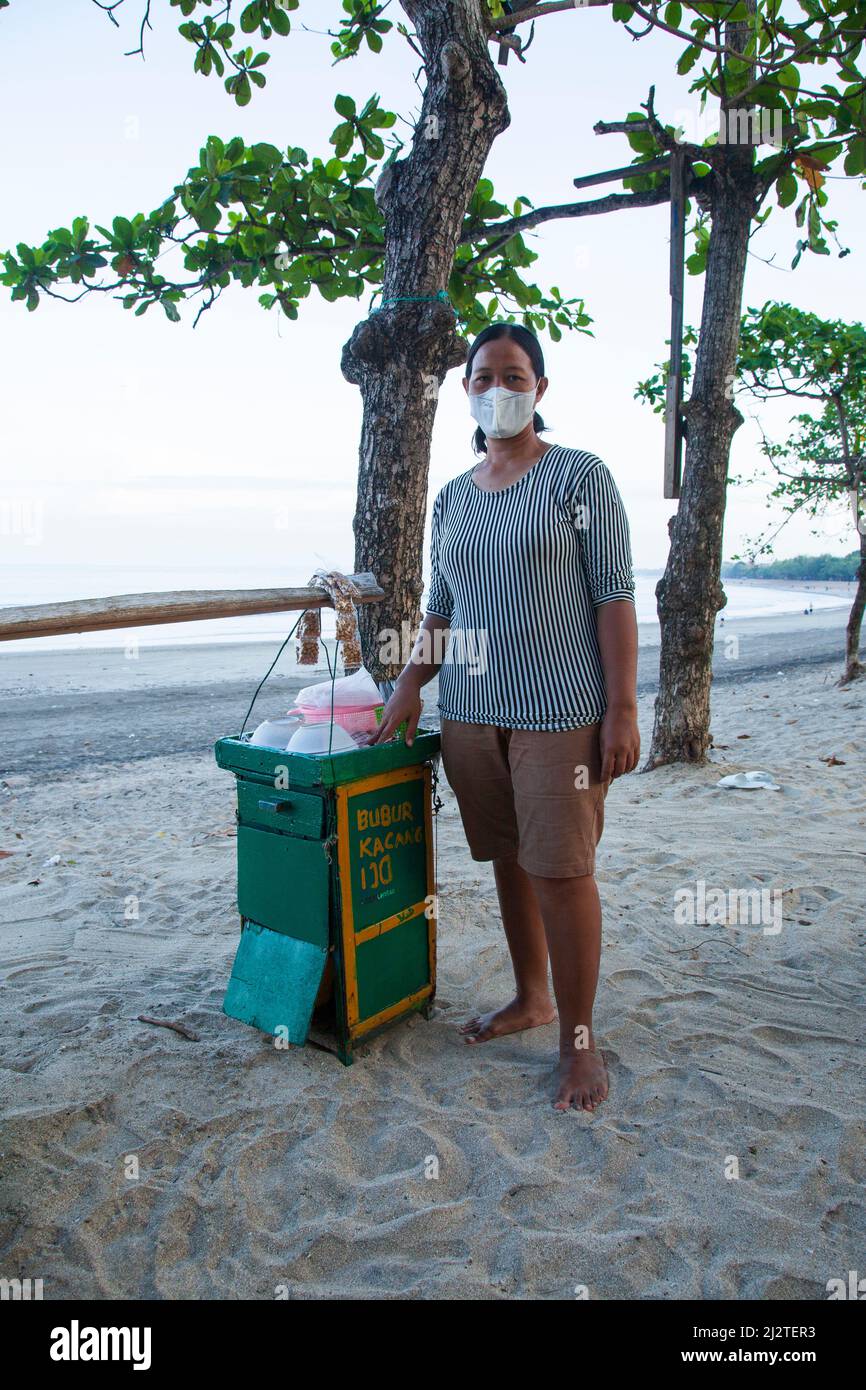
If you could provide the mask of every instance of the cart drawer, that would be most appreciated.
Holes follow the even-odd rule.
[[[308,839],[320,839],[324,833],[325,801],[323,797],[290,789],[276,790],[270,785],[239,779],[237,783],[238,807],[238,818],[241,825],[257,826]]]
[[[307,840],[238,825],[238,909],[243,918],[296,939],[327,947],[329,940],[329,866],[322,841]]]

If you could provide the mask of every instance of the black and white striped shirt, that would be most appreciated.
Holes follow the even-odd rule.
[[[579,727],[603,719],[606,706],[606,687],[597,636],[595,608],[612,600],[634,600],[634,582],[628,521],[619,491],[607,466],[594,453],[554,445],[515,483],[494,492],[477,487],[470,469],[447,482],[435,497],[431,519],[431,581],[426,610],[447,619],[452,630],[439,676],[439,711],[442,718],[514,728],[555,731]]]

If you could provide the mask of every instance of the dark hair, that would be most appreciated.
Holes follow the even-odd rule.
[[[464,378],[468,380],[471,374],[473,360],[478,350],[488,342],[506,336],[513,338],[526,353],[530,359],[537,381],[546,374],[543,355],[539,341],[533,332],[521,325],[506,323],[494,323],[483,329],[475,339],[469,351],[465,367]],[[487,437],[479,425],[473,436],[472,443],[475,453],[486,453]],[[548,429],[538,411],[533,414],[533,427],[537,433]]]

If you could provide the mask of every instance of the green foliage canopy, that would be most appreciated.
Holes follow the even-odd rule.
[[[381,284],[384,270],[384,227],[373,194],[376,179],[404,146],[382,137],[398,120],[373,95],[359,111],[353,98],[340,93],[333,102],[340,121],[330,136],[331,154],[309,157],[304,149],[209,136],[194,165],[153,212],[115,217],[110,228],[92,226],[84,215],[51,231],[40,246],[23,243],[3,253],[0,280],[32,312],[45,296],[73,300],[92,292],[113,294],[138,315],[159,303],[170,320],[178,322],[180,301],[200,299],[197,319],[233,281],[261,289],[260,303],[296,319],[300,302],[315,288],[325,299],[356,298]],[[796,202],[795,221],[808,232],[796,249],[827,255],[836,224],[824,217],[827,195],[823,171],[840,160],[850,178],[866,173],[866,79],[858,65],[866,26],[866,0],[756,0],[754,5],[713,3],[652,5],[614,3],[611,17],[635,37],[662,30],[686,43],[677,65],[680,74],[693,73],[689,92],[786,113],[785,144],[768,154],[753,150],[754,173],[763,196],[772,188],[782,209]],[[575,215],[575,204],[539,210],[522,194],[509,209],[486,178],[480,180],[467,213],[448,288],[462,331],[476,333],[495,317],[515,318],[557,340],[566,328],[587,332],[590,321],[582,298],[565,298],[556,285],[545,292],[522,275],[537,258],[522,234],[537,222]],[[265,84],[269,52],[257,45],[288,36],[301,0],[255,0],[240,7],[231,0],[170,0],[180,19],[179,33],[195,50],[193,69],[205,78],[218,77],[241,107]],[[384,37],[394,29],[418,52],[410,29],[386,18],[387,0],[342,0],[338,29],[329,32],[333,63],[344,62],[362,49],[380,52]],[[645,126],[627,130],[636,172],[622,181],[629,193],[658,187],[668,178],[666,171],[640,172],[641,167],[680,138],[677,131],[638,110],[625,119]],[[687,264],[694,275],[703,271],[709,232],[706,211],[698,211],[691,229],[694,249]],[[752,31],[742,56],[725,45],[724,23],[748,18]],[[697,175],[710,170],[718,152],[713,138],[687,149]],[[481,0],[491,33],[508,18],[500,0]],[[166,274],[162,257],[176,247],[184,273]],[[141,28],[140,53],[151,10],[147,3]],[[122,0],[102,7],[113,21]],[[834,78],[815,87],[815,73]],[[546,7],[546,19],[565,5]]]

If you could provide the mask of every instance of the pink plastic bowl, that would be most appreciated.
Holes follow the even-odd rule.
[[[341,707],[335,703],[333,711],[334,722],[350,733],[357,732],[375,732],[378,727],[375,711],[382,705],[372,705],[368,707]],[[303,715],[304,722],[310,724],[331,722],[330,704],[322,707],[303,705],[294,705],[294,710]]]

